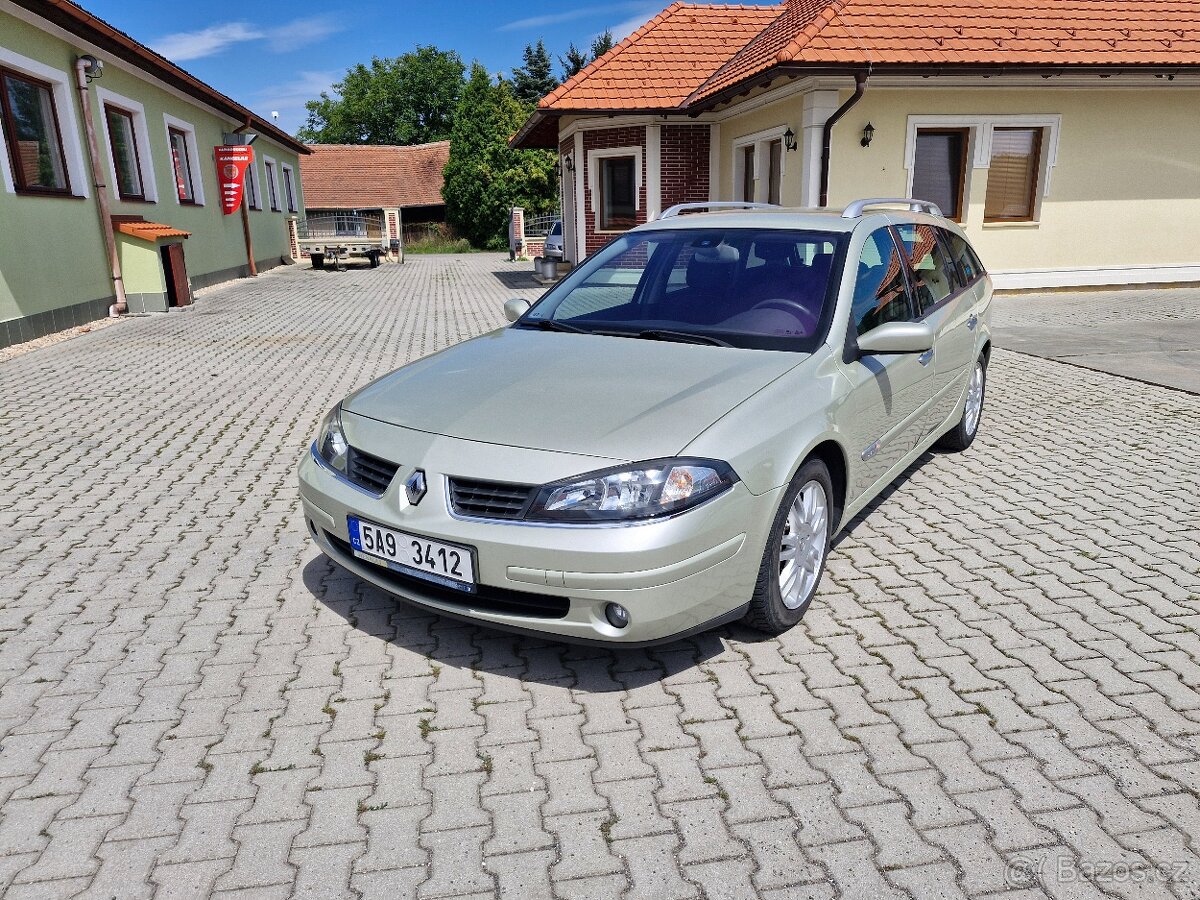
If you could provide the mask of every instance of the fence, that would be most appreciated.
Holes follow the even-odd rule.
[[[383,225],[381,217],[337,213],[311,216],[297,223],[298,235],[300,239],[330,239],[348,237],[357,237],[377,241],[381,239],[383,234]]]
[[[527,218],[525,221],[524,234],[526,238],[544,238],[549,234],[553,226],[561,217],[560,213],[556,212],[551,214]]]

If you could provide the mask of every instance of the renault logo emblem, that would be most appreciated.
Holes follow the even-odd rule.
[[[427,487],[425,475],[422,469],[417,469],[405,480],[405,488],[408,500],[411,505],[417,505],[425,495],[427,491]]]

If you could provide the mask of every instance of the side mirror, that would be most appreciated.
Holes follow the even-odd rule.
[[[935,335],[933,329],[928,323],[918,322],[887,322],[858,337],[857,344],[861,355],[876,354],[894,354],[923,353],[933,348]]]
[[[512,298],[504,303],[504,312],[506,317],[509,322],[516,322],[524,313],[530,309],[531,304],[528,300],[521,298]]]

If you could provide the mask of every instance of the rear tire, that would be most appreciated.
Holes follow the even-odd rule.
[[[973,442],[977,434],[981,420],[985,395],[986,385],[987,357],[981,354],[974,365],[968,385],[963,415],[957,424],[937,441],[937,448],[952,452],[960,452],[966,450]]]
[[[324,270],[324,254],[320,253],[314,253],[310,255],[312,268],[316,270]]]
[[[795,626],[804,615],[817,591],[827,558],[837,513],[837,502],[827,467],[819,459],[811,459],[802,465],[784,495],[770,532],[749,608],[743,620],[748,626],[777,636]]]
[[[380,264],[380,256],[378,252],[372,252],[368,254],[369,268],[377,268]]]

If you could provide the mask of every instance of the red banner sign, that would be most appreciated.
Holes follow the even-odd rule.
[[[236,212],[242,202],[246,171],[253,161],[254,154],[251,146],[218,146],[214,148],[223,212],[226,216]]]

